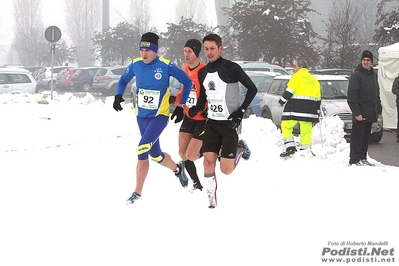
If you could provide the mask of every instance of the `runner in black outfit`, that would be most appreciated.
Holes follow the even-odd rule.
[[[237,128],[240,124],[245,111],[257,93],[257,89],[253,82],[239,65],[220,56],[223,49],[221,38],[216,34],[209,34],[203,38],[203,44],[204,50],[209,62],[205,67],[200,70],[198,74],[201,90],[197,105],[190,108],[190,116],[194,116],[199,110],[203,110],[206,100],[208,101],[208,119],[205,126],[205,132],[203,138],[204,171],[205,185],[210,203],[210,208],[217,207],[216,193],[217,185],[215,172],[217,160],[220,152],[220,168],[221,172],[228,175],[232,173],[241,157],[247,160],[250,156],[250,151],[244,140],[238,140]],[[247,92],[243,103],[240,106],[239,97],[239,82],[247,88]]]

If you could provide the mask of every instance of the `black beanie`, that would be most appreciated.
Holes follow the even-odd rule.
[[[140,49],[142,48],[151,50],[155,52],[155,54],[158,50],[158,42],[159,36],[154,33],[150,32],[146,32],[148,33],[143,34],[141,38],[140,45],[139,44]]]
[[[201,49],[201,42],[199,40],[195,39],[189,39],[188,41],[187,39],[185,46],[183,47],[188,47],[192,49],[198,59]]]
[[[372,61],[370,62],[373,62],[373,56],[372,52],[368,51],[369,50],[364,50],[362,53],[361,57],[361,61],[363,58],[368,58]]]

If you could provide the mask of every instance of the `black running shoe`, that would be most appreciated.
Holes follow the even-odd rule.
[[[287,157],[295,153],[296,152],[296,148],[294,147],[288,147],[285,151],[280,154],[280,157]]]
[[[200,183],[198,183],[195,182],[194,181],[193,186],[190,190],[191,194],[192,193],[197,190],[202,191],[203,187]]]

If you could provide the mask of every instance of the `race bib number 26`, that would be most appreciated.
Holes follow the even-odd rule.
[[[212,99],[208,100],[209,104],[208,105],[208,117],[218,120],[223,120],[227,119],[225,115],[224,101],[220,99]]]

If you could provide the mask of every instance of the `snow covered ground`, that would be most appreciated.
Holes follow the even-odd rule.
[[[349,146],[342,137],[342,120],[326,117],[322,126],[323,143],[321,142],[319,125],[314,130],[313,156],[309,153],[298,153],[286,160],[279,157],[281,151],[280,132],[270,120],[254,117],[243,120],[242,138],[246,140],[253,153],[248,161],[242,160],[231,175],[225,176],[217,169],[219,207],[209,210],[206,192],[189,193],[169,170],[151,162],[149,174],[144,187],[142,200],[127,207],[124,202],[133,192],[135,185],[136,148],[139,136],[132,104],[126,104],[120,113],[112,109],[113,96],[102,102],[88,94],[83,98],[77,98],[68,93],[58,95],[55,91],[53,99],[45,95],[0,95],[0,211],[0,265],[10,266],[35,265],[47,266],[96,265],[152,265],[260,265],[337,265],[343,262],[322,262],[323,259],[341,259],[355,265],[395,265],[391,260],[399,260],[392,249],[398,249],[399,241],[397,208],[399,200],[399,168],[384,165],[370,157],[375,167],[348,166]],[[162,150],[169,152],[176,163],[179,159],[177,143],[179,125],[171,122],[160,138]],[[199,176],[203,177],[202,158],[196,162]],[[388,255],[376,254],[376,248],[389,251]],[[363,255],[358,249],[366,249],[370,255]]]

